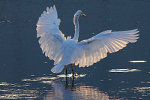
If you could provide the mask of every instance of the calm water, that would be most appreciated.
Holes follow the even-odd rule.
[[[85,0],[64,0],[0,0],[0,100],[8,99],[43,100],[140,100],[150,100],[150,48],[149,43],[150,33],[150,0]],[[54,74],[49,71],[53,66],[53,62],[43,55],[39,45],[36,36],[36,24],[39,17],[41,13],[45,10],[47,6],[51,6],[55,4],[56,5],[61,22],[62,20],[60,28],[66,36],[70,35],[73,36],[74,30],[74,26],[72,22],[73,16],[76,11],[80,9],[87,14],[88,18],[80,18],[80,40],[86,39],[91,37],[100,32],[106,30],[111,29],[115,31],[126,30],[138,28],[140,32],[140,39],[135,44],[130,44],[125,48],[116,53],[112,54],[108,54],[108,57],[104,59],[90,67],[83,68],[75,67],[76,76],[73,80],[70,73],[66,79],[64,72],[58,74]],[[71,73],[70,67],[68,72]]]

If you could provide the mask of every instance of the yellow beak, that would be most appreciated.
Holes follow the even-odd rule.
[[[81,16],[86,17],[88,17],[84,14],[81,14]]]

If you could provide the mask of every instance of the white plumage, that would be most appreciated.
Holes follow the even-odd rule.
[[[39,37],[39,43],[43,52],[47,56],[51,59],[49,60],[54,60],[54,66],[51,71],[55,73],[58,73],[62,71],[65,65],[72,64],[79,65],[79,67],[83,67],[92,65],[92,64],[97,62],[106,57],[108,52],[111,53],[116,52],[125,47],[128,43],[132,43],[136,42],[138,38],[139,38],[137,33],[139,32],[137,29],[125,31],[119,31],[113,32],[110,30],[105,31],[98,34],[89,39],[78,42],[79,34],[79,24],[78,20],[80,15],[85,16],[81,10],[77,11],[74,16],[75,32],[73,39],[64,37],[64,34],[59,30],[60,20],[58,17],[57,12],[55,6],[54,6],[50,8],[47,8],[46,12],[45,10],[39,19],[37,25],[37,37]]]

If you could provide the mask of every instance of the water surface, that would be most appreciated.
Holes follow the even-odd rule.
[[[64,0],[0,0],[0,99],[3,100],[8,99],[43,100],[140,100],[150,100],[150,52],[149,40],[150,24],[150,1],[148,0],[85,0]],[[45,10],[47,6],[51,6],[55,4],[56,5],[61,23],[60,28],[65,35],[65,36],[74,35],[74,27],[72,19],[75,12],[80,9],[89,17],[85,18],[80,18],[80,36],[79,41],[85,39],[89,38],[97,34],[102,31],[106,30],[110,30],[117,31],[134,29],[138,28],[139,30],[140,37],[136,43],[127,45],[127,47],[114,54],[108,54],[108,57],[95,64],[90,67],[83,68],[75,67],[76,76],[73,80],[71,74],[66,78],[63,72],[59,74],[54,74],[50,72],[50,71],[53,66],[53,61],[51,61],[46,57],[42,53],[36,37],[36,24],[41,13]],[[68,73],[71,73],[71,69],[69,67]]]

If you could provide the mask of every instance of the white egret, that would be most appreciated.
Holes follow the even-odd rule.
[[[83,67],[92,65],[97,62],[106,57],[107,57],[107,53],[112,53],[116,52],[125,47],[129,43],[133,43],[137,41],[139,35],[136,33],[140,32],[137,29],[125,31],[116,31],[112,32],[111,30],[107,30],[100,33],[86,40],[81,40],[83,41],[78,42],[79,34],[79,16],[87,16],[80,10],[79,10],[75,13],[74,17],[73,22],[75,26],[75,33],[73,38],[69,37],[66,38],[59,28],[60,23],[60,19],[58,18],[57,11],[55,6],[48,8],[43,13],[39,19],[37,25],[37,36],[39,39],[39,43],[43,52],[50,60],[54,60],[54,64],[55,66],[50,70],[54,73],[59,73],[63,70],[66,65],[67,68],[67,65],[72,64],[72,72],[73,70],[73,64],[78,65],[80,66],[78,67]]]

